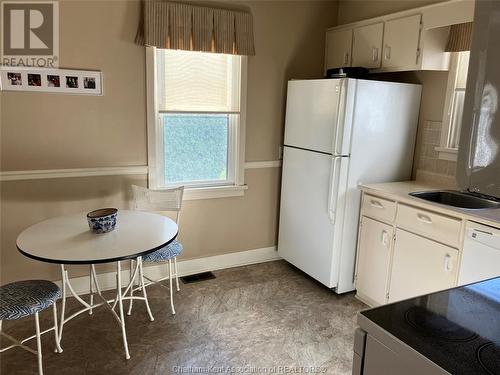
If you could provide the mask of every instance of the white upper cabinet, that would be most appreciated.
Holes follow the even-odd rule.
[[[380,68],[381,64],[384,24],[381,22],[375,24],[353,28],[354,37],[352,55],[352,66],[359,66],[369,68]]]
[[[352,33],[351,29],[347,30],[335,31],[329,31],[326,33],[325,70],[332,68],[347,67],[351,66]]]
[[[350,66],[367,68],[374,72],[413,71],[418,70],[449,70],[449,54],[445,50],[451,25],[473,21],[474,11],[474,1],[466,0],[449,0],[426,6],[386,15],[338,26],[329,29],[326,34],[325,71],[330,68],[337,68]]]
[[[394,70],[415,70],[419,68],[419,55],[420,51],[419,47],[421,27],[421,15],[417,14],[412,16],[390,20],[385,23],[385,30],[383,46],[383,52],[382,67]]]

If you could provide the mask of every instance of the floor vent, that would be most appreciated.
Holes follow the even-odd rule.
[[[203,272],[201,273],[195,274],[187,276],[181,277],[182,282],[185,284],[194,283],[212,279],[214,279],[217,277],[211,272]]]

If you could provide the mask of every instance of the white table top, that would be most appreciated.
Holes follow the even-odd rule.
[[[58,217],[44,221],[29,227],[20,234],[17,239],[17,246],[20,252],[26,256],[41,261],[62,264],[90,264],[111,262],[138,257],[156,250],[170,243],[177,236],[178,228],[174,221],[162,215],[140,211],[118,210],[116,229],[103,235],[90,232],[87,221],[86,213]]]

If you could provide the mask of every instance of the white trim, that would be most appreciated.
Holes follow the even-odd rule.
[[[270,161],[256,161],[246,162],[245,165],[245,169],[252,169],[271,168],[276,168],[281,167],[283,161],[279,160],[272,160]]]
[[[111,167],[89,168],[62,169],[42,170],[7,171],[0,172],[0,181],[30,180],[39,179],[65,178],[76,177],[102,176],[119,175],[133,175],[148,174],[148,166],[124,166],[122,167]]]
[[[227,179],[222,183],[233,184],[230,195],[226,187],[225,192],[221,195],[222,188],[213,183],[207,188],[200,184],[194,184],[197,192],[202,193],[214,187],[216,194],[189,194],[186,189],[187,196],[194,196],[190,199],[202,199],[214,197],[243,195],[244,185],[246,109],[247,73],[247,56],[238,56],[238,60],[234,57],[231,71],[233,75],[232,80],[234,86],[231,91],[234,101],[239,101],[239,111],[219,112],[208,112],[212,113],[234,113],[230,118],[228,150],[228,172]],[[148,163],[149,167],[148,180],[148,188],[157,189],[167,188],[164,184],[164,156],[162,155],[163,145],[162,127],[159,123],[160,119],[159,113],[208,113],[204,111],[160,111],[158,105],[157,70],[156,47],[147,47],[146,52],[147,116],[148,124],[147,128],[148,142]]]
[[[458,65],[458,53],[451,53],[450,60],[450,66],[448,74],[447,86],[445,96],[445,102],[444,106],[443,117],[441,127],[440,147],[447,148],[449,144],[449,139],[452,123],[451,125],[451,121],[453,98],[453,94],[455,87]]]
[[[235,115],[239,115],[242,113],[239,111],[196,111],[176,110],[158,110],[159,115],[160,114],[218,114]]]
[[[197,200],[202,199],[223,198],[239,196],[243,196],[245,191],[249,187],[246,185],[233,185],[229,186],[215,186],[195,188],[184,189],[183,200]]]
[[[246,125],[247,103],[247,80],[248,60],[247,56],[242,56],[240,60],[241,64],[240,71],[240,91],[239,95],[240,103],[240,111],[238,135],[236,155],[237,160],[236,161],[237,164],[235,170],[235,184],[240,186],[245,184],[245,159],[246,137]]]
[[[277,253],[276,247],[263,248],[201,258],[179,261],[178,264],[179,276],[184,276],[204,272],[267,262],[281,259]],[[96,275],[102,290],[116,289],[116,272],[109,272]],[[168,276],[168,268],[163,264],[158,264],[144,268],[145,276],[153,279],[157,279]],[[71,278],[70,281],[75,291],[79,294],[89,294],[89,275],[81,277]],[[128,283],[130,271],[126,270],[121,273],[123,287]],[[55,282],[61,287],[61,279]]]
[[[457,161],[458,153],[458,149],[445,147],[435,147],[435,149],[438,153],[438,158],[442,160],[455,161]]]
[[[445,97],[445,103],[441,128],[440,146],[436,147],[435,150],[438,151],[438,158],[444,160],[457,161],[457,150],[449,146],[453,146],[451,138],[453,138],[452,131],[457,132],[456,125],[453,120],[453,114],[455,110],[454,106],[455,104],[453,99],[457,88],[458,72],[460,67],[460,63],[464,64],[463,60],[464,56],[459,53],[450,53],[450,66]]]
[[[60,169],[40,170],[1,171],[0,172],[0,181],[32,180],[37,179],[67,178],[78,177],[104,176],[121,175],[137,175],[148,174],[148,166],[145,165],[141,166],[131,166],[109,167],[87,168]],[[276,168],[281,166],[281,160],[273,160],[271,161],[256,161],[244,163],[244,169]],[[245,190],[246,186],[242,185],[234,186],[211,187],[211,189],[241,190]],[[201,191],[201,188],[197,190]]]
[[[162,166],[157,164],[157,160],[161,163],[160,151],[156,144],[156,139],[162,135],[158,134],[159,128],[157,125],[158,118],[156,114],[158,109],[156,87],[156,48],[147,46],[145,54],[146,64],[146,89],[147,119],[147,142],[148,150],[147,154],[148,160],[148,187],[153,189],[158,188],[158,183],[156,180],[158,173],[162,173],[163,169]]]

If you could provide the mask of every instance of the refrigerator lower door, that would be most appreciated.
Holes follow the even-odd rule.
[[[333,288],[337,287],[338,267],[334,268],[332,263],[333,259],[338,259],[335,243],[335,219],[337,215],[337,197],[332,195],[338,183],[338,177],[344,161],[330,155],[293,148],[285,146],[283,165],[278,252],[281,257],[328,287]]]

